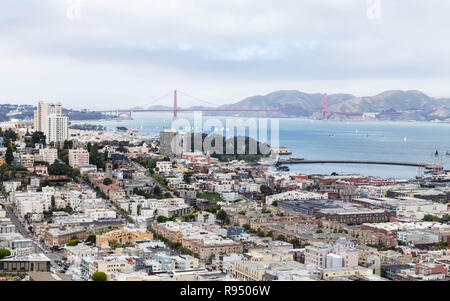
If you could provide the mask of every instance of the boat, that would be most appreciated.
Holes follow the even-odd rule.
[[[283,147],[273,148],[272,147],[272,151],[275,153],[279,155],[291,155],[292,153],[289,148],[285,147],[281,146]]]

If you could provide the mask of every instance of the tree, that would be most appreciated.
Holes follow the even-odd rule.
[[[103,184],[108,186],[108,185],[112,184],[112,180],[110,178],[106,178],[103,180]]]
[[[72,149],[73,145],[73,141],[71,140],[65,140],[63,145],[63,149]]]
[[[6,257],[11,255],[11,253],[8,249],[2,248],[0,250],[0,259],[2,259]]]
[[[267,195],[265,196],[269,195],[272,195],[273,193],[272,189],[269,186],[265,185],[261,185],[260,189],[262,194]]]
[[[300,242],[298,238],[294,238],[289,241],[293,246],[295,248],[301,247],[299,246],[301,245]]]
[[[429,221],[440,222],[442,221],[440,217],[439,219],[439,217],[427,214],[425,215],[424,216],[422,220],[425,221]]]
[[[112,250],[114,250],[120,246],[117,240],[109,240],[108,243]]]
[[[216,216],[222,223],[223,224],[229,223],[229,218],[227,213],[222,209],[220,210],[219,210]]]
[[[97,143],[95,143],[91,148],[89,154],[90,165],[91,164],[96,165],[98,169],[103,169],[104,165],[104,162],[102,154],[99,153],[98,148],[99,148]]]
[[[164,216],[160,215],[162,216],[158,216],[157,221],[159,223],[163,223],[167,222],[168,219]]]
[[[278,201],[274,201],[272,202],[272,206],[273,206],[277,207],[278,205]]]
[[[77,239],[74,239],[70,240],[67,244],[67,246],[75,246],[79,244],[80,242],[81,244],[81,241]]]
[[[6,162],[8,165],[12,165],[10,164],[12,163],[14,159],[13,152],[12,148],[9,146],[8,146],[5,157]]]
[[[45,146],[46,137],[43,132],[39,131],[37,131],[32,134],[32,140],[33,144],[40,143],[44,145]]]
[[[96,243],[96,236],[95,234],[91,234],[86,238],[85,242],[91,243],[94,244]]]
[[[161,188],[159,186],[155,186],[153,189],[153,194],[158,195],[162,194],[161,193]]]
[[[107,275],[103,272],[96,272],[91,276],[93,277],[91,277],[93,281],[107,281]]]
[[[120,146],[116,149],[118,152],[125,153],[127,152],[127,150],[124,146]]]
[[[285,236],[283,235],[278,235],[277,238],[277,240],[282,241],[286,240],[285,239]]]

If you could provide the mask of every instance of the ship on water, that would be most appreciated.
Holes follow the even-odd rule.
[[[276,148],[272,148],[272,151],[277,154],[280,155],[291,155],[292,153],[289,148],[283,146]]]

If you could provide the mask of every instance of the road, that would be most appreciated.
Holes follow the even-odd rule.
[[[51,264],[53,268],[54,268],[58,271],[64,268],[55,261],[61,261],[63,256],[58,253],[53,253],[47,250],[39,243],[35,241],[33,236],[22,224],[19,219],[14,212],[13,208],[10,206],[5,206],[6,212],[7,217],[11,219],[12,223],[15,225],[17,231],[25,237],[32,240],[34,245],[35,253],[43,253],[51,260]]]
[[[15,226],[17,231],[25,237],[28,238],[32,239],[32,238],[29,232],[27,231],[18,218],[15,214],[14,211],[11,206],[7,205],[6,207],[5,205],[6,213],[7,217],[11,219],[12,222]]]

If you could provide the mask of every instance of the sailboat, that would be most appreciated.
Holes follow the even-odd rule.
[[[406,142],[407,142],[407,137],[404,137],[403,141]]]

